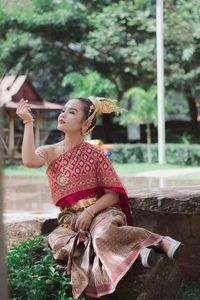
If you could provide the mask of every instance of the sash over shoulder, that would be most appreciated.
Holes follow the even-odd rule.
[[[58,156],[57,159],[53,160],[47,168],[47,174],[52,197],[54,204],[63,208],[68,206],[76,202],[81,199],[93,197],[99,198],[105,193],[104,189],[109,189],[119,193],[119,200],[118,204],[126,216],[128,225],[132,225],[132,218],[128,202],[128,198],[126,190],[113,167],[110,161],[103,151],[85,141],[81,148],[78,146],[74,147],[63,154],[64,165],[67,169],[65,171],[68,177],[68,183],[64,186],[58,185],[57,179],[61,172],[62,163],[61,165],[62,156]]]

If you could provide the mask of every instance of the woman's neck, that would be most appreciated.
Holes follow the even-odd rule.
[[[68,150],[76,146],[77,145],[81,144],[84,140],[82,136],[78,135],[80,136],[76,136],[72,135],[74,136],[67,134],[65,134],[64,142],[65,148],[65,150]]]

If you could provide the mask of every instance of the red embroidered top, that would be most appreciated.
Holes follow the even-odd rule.
[[[100,150],[87,142],[83,142],[82,146],[78,145],[67,151],[62,155],[59,156],[49,164],[46,171],[48,178],[53,201],[54,201],[55,205],[59,206],[63,208],[76,202],[81,199],[92,197],[100,198],[105,193],[104,189],[109,189],[119,193],[119,202],[117,203],[125,214],[127,218],[127,224],[132,226],[132,218],[129,206],[127,193],[124,187],[110,161],[103,151]],[[62,174],[61,169],[63,164],[65,169],[63,173],[68,175],[68,182],[65,186],[61,186],[57,181],[58,176]],[[63,162],[61,161],[63,156]]]

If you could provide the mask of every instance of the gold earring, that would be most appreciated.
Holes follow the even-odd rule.
[[[86,131],[85,130],[84,128],[81,128],[81,135],[84,136]]]

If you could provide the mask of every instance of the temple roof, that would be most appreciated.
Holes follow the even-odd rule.
[[[4,76],[0,81],[0,107],[3,107],[12,109],[16,109],[17,105],[21,98],[28,99],[31,105],[32,110],[33,109],[46,110],[52,110],[61,109],[62,105],[56,103],[44,101],[35,88],[32,84],[28,76],[26,75],[18,75],[14,76]]]

